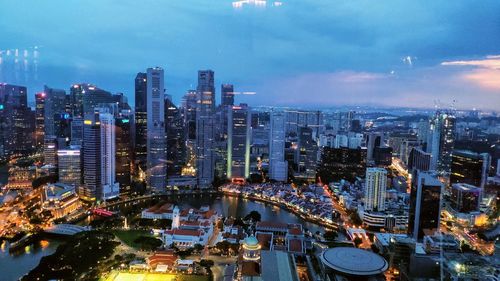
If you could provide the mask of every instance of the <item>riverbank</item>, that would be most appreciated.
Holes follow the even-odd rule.
[[[266,198],[250,195],[252,194],[237,193],[225,191],[220,192],[225,196],[234,197],[243,199],[247,199],[259,202],[266,203],[271,205],[276,206],[289,212],[299,217],[304,220],[317,225],[324,228],[334,230],[338,229],[338,225],[330,224],[326,223],[321,220],[310,217],[306,214],[295,208],[289,206],[283,203],[278,202],[266,199]]]

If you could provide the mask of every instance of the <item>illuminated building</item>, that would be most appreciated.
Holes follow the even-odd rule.
[[[115,128],[114,130],[115,122],[113,115],[105,108],[96,109],[93,114],[86,114],[84,122],[83,162],[84,166],[83,172],[84,184],[81,195],[88,200],[105,200],[110,199],[119,195],[119,185],[115,180],[116,158]]]
[[[116,180],[120,185],[120,193],[126,193],[130,191],[131,179],[131,167],[132,149],[132,145],[130,141],[131,135],[131,121],[132,115],[127,111],[121,111],[115,118],[115,126],[116,148]]]
[[[224,106],[230,106],[234,105],[234,86],[231,84],[222,84],[221,87],[221,105]]]
[[[47,86],[44,86],[44,92],[46,97],[45,101],[44,112],[45,136],[54,136],[58,137],[56,130],[56,120],[55,122],[56,115],[65,113],[66,105],[66,93],[64,90],[51,88]]]
[[[70,185],[77,186],[77,187],[81,184],[82,180],[81,147],[77,146],[71,146],[67,149],[59,150],[57,151],[58,159],[58,164],[59,182]]]
[[[164,69],[157,67],[155,68],[148,68],[146,81],[147,85],[147,184],[153,191],[162,191],[166,186],[166,146],[164,105]]]
[[[453,150],[452,156],[450,180],[450,184],[459,183],[465,183],[482,188],[484,188],[487,181],[489,168],[491,162],[491,158],[488,153],[484,153],[480,154],[470,151],[458,150]]]
[[[57,152],[58,148],[57,143],[57,139],[55,136],[47,135],[44,138],[44,145],[43,149],[44,163],[46,165],[50,165],[56,167],[57,165]]]
[[[328,183],[334,181],[339,181],[343,179],[354,181],[356,177],[364,177],[366,170],[366,157],[367,149],[359,147],[356,149],[350,149],[345,147],[337,148],[332,148],[324,147],[322,150],[321,160],[318,169],[318,175],[323,183]]]
[[[44,92],[40,92],[35,95],[35,101],[36,105],[35,112],[35,143],[37,147],[38,148],[39,148],[43,147],[45,131],[45,116],[45,107],[46,95]]]
[[[430,132],[427,143],[428,151],[432,154],[431,163],[431,170],[436,170],[441,175],[449,176],[451,165],[452,152],[454,148],[455,118],[453,114],[445,112],[437,111],[435,115],[430,122]]]
[[[451,192],[451,205],[454,210],[461,213],[466,213],[476,211],[480,210],[479,209],[481,194],[482,189],[478,187],[468,184],[464,183],[456,183],[452,185]]]
[[[429,153],[423,151],[422,149],[413,147],[410,152],[408,160],[408,170],[411,172],[415,170],[425,171],[429,171],[431,163],[431,159],[432,155]]]
[[[373,132],[372,133],[368,133],[366,137],[367,157],[367,161],[374,161],[374,154],[375,148],[382,147],[384,142],[383,137],[383,133]]]
[[[50,211],[52,215],[55,219],[61,218],[67,215],[80,209],[81,208],[81,204],[75,191],[75,187],[73,186],[60,183],[56,183],[54,184],[49,184],[43,187],[43,190],[41,198],[42,208],[44,210]]]
[[[135,155],[135,161],[138,166],[141,170],[146,171],[147,155],[147,74],[141,72],[136,75],[135,82],[135,147],[134,151]]]
[[[233,180],[245,181],[250,176],[250,140],[251,136],[250,115],[250,110],[246,104],[241,104],[238,106],[232,106],[228,112],[228,129],[227,152],[227,178]]]
[[[366,172],[365,189],[365,196],[364,200],[365,206],[365,210],[370,211],[385,211],[386,184],[387,186],[387,171],[382,168],[367,168]]]
[[[439,229],[441,206],[441,201],[443,185],[434,175],[428,172],[417,172],[415,177],[413,179],[410,196],[410,208],[408,230],[410,236],[419,241],[426,235],[431,235]]]
[[[169,178],[172,176],[180,176],[182,173],[182,168],[184,163],[185,157],[186,146],[185,144],[183,120],[180,110],[176,107],[170,99],[165,99],[165,114],[167,142],[167,163],[167,177]]]
[[[33,147],[35,119],[34,114],[28,106],[27,103],[27,92],[26,87],[0,83],[0,158],[10,156],[17,153],[24,154],[30,152]]]
[[[285,116],[284,112],[279,112],[273,110],[271,114],[270,121],[269,153],[269,178],[274,180],[281,181],[286,181],[288,177],[288,164],[285,160]]]
[[[214,179],[215,165],[215,123],[214,115],[215,111],[215,99],[214,76],[214,72],[211,70],[202,70],[198,72],[197,100],[196,115],[196,170],[199,187],[207,187],[211,185]]]
[[[313,135],[313,127],[300,127],[298,134],[297,169],[295,175],[296,178],[302,178],[311,181],[315,181],[318,152],[318,147]]]

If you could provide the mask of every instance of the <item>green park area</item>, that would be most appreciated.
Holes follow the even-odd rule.
[[[160,239],[155,237],[149,232],[145,230],[113,230],[112,233],[125,244],[136,249],[145,250],[153,250],[159,247],[162,243]]]

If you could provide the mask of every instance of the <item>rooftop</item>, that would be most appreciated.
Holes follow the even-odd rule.
[[[382,273],[388,269],[388,263],[384,258],[372,252],[356,248],[346,247],[337,247],[325,250],[321,255],[321,259],[324,265],[340,273],[352,275],[363,276],[377,275]]]

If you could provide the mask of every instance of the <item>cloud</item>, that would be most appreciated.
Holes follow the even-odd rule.
[[[482,59],[468,60],[446,61],[440,64],[446,66],[466,67],[469,69],[463,69],[461,74],[459,76],[463,79],[470,82],[475,84],[485,89],[492,90],[500,90],[500,55],[490,55]]]

